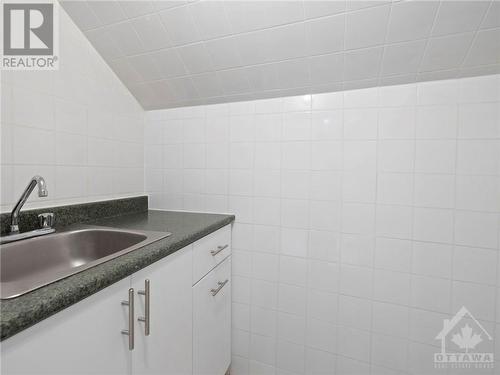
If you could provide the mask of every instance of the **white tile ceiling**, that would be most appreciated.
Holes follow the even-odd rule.
[[[77,1],[67,0],[62,2],[65,9],[145,109],[153,109],[301,94],[335,90],[500,72],[500,0],[444,1],[262,1]]]

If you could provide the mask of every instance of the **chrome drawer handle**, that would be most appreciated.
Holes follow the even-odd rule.
[[[210,291],[212,295],[213,296],[217,295],[223,287],[227,284],[229,280],[227,278],[225,281],[221,282],[219,280],[218,285],[219,286],[215,289],[211,289]]]
[[[211,250],[211,252],[210,252],[212,256],[215,256],[216,255],[227,248],[229,245],[227,244],[223,246],[219,246],[218,245],[217,250]]]
[[[139,290],[138,293],[140,295],[144,295],[145,297],[145,316],[142,316],[138,317],[138,321],[146,323],[145,324],[145,336],[149,336],[150,334],[150,280],[146,278],[145,283],[145,289],[143,290]]]
[[[128,335],[128,343],[129,349],[131,352],[134,348],[134,290],[135,289],[131,288],[128,291],[128,301],[122,301],[121,304],[129,307],[128,326],[128,330],[123,330],[120,332],[124,335]]]

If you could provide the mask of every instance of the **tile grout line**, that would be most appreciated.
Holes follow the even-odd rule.
[[[412,297],[414,286],[413,273],[414,265],[415,239],[414,241],[415,221],[415,174],[416,158],[417,126],[417,109],[416,105],[418,101],[418,84],[415,84],[414,91],[415,96],[413,103],[413,139],[414,137],[413,146],[414,148],[412,170],[412,194],[411,199],[412,203],[411,210],[411,222],[410,245],[409,278],[409,290],[410,294],[408,297],[408,309],[407,316],[408,320],[407,327],[407,348],[406,352],[407,358],[407,365],[409,369],[411,366],[411,340],[411,327],[413,306]]]

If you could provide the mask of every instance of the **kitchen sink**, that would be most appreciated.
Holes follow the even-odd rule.
[[[0,299],[7,299],[16,297],[56,281],[110,260],[168,236],[171,233],[133,230],[127,230],[93,226],[79,228],[5,244],[0,247]]]

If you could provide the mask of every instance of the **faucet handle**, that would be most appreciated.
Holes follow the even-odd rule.
[[[52,228],[54,224],[55,217],[53,213],[43,213],[38,215],[39,223],[39,224],[42,229],[48,228]]]

